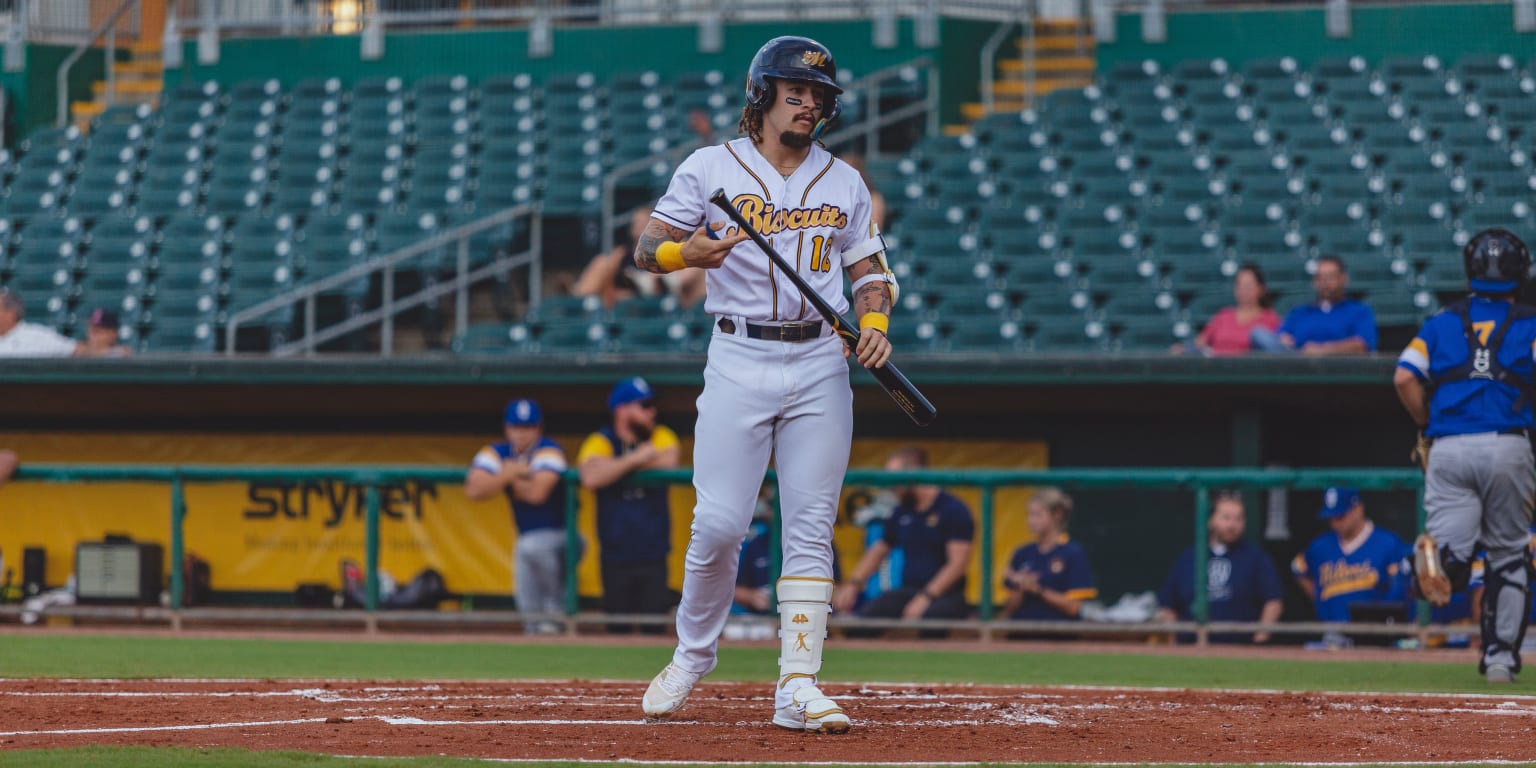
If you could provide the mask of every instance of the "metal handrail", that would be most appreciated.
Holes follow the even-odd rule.
[[[116,51],[116,26],[128,8],[137,4],[138,0],[121,0],[113,13],[70,53],[60,65],[56,75],[57,104],[55,124],[57,128],[64,128],[69,122],[69,95],[67,85],[68,72],[72,67],[97,40],[103,36],[107,36],[106,59],[106,69],[107,81],[106,100],[109,107],[115,99],[115,73],[113,65]]]
[[[470,283],[491,274],[526,264],[534,265],[533,288],[536,303],[540,279],[538,273],[540,205],[534,203],[524,203],[458,226],[385,255],[351,267],[311,283],[295,288],[235,313],[225,323],[225,356],[236,355],[236,335],[240,324],[302,302],[306,307],[305,334],[300,341],[291,342],[278,348],[284,355],[300,347],[311,353],[322,333],[325,341],[381,319],[387,323],[382,345],[392,340],[392,318],[399,311],[413,307],[451,291],[465,291]],[[465,242],[473,235],[524,218],[531,217],[533,242],[529,252],[500,259],[495,263],[466,274],[467,251],[461,246],[457,277],[454,282],[428,288],[399,301],[393,299],[391,285],[394,268],[404,261],[455,242]],[[381,271],[386,274],[385,306],[318,332],[314,329],[316,300],[319,294]],[[348,325],[345,331],[335,331],[342,325]],[[387,357],[389,349],[380,349]],[[421,295],[435,290],[429,297]]]
[[[1315,489],[1344,484],[1365,490],[1413,490],[1416,495],[1416,531],[1424,530],[1423,474],[1411,468],[1343,467],[1295,469],[1249,468],[1077,468],[1055,469],[849,469],[843,483],[884,486],[913,483],[980,488],[981,502],[977,513],[981,573],[979,622],[943,623],[924,626],[979,629],[984,637],[995,631],[1034,630],[1035,623],[995,620],[993,541],[995,526],[994,492],[1003,487],[1055,485],[1076,488],[1156,488],[1195,491],[1196,501],[1193,529],[1196,574],[1206,573],[1209,544],[1207,525],[1213,487]],[[170,563],[181,563],[185,549],[186,484],[198,482],[339,479],[364,486],[366,607],[368,627],[376,628],[379,594],[378,571],[380,541],[381,485],[412,480],[451,482],[463,477],[462,467],[428,466],[332,466],[108,465],[22,464],[15,480],[54,482],[101,481],[170,483]],[[1074,631],[1138,631],[1193,630],[1203,645],[1211,632],[1231,629],[1285,631],[1289,625],[1211,622],[1208,611],[1207,579],[1195,578],[1194,621],[1135,625],[1072,623]],[[574,573],[578,558],[577,528],[579,473],[567,469],[561,476],[569,491],[566,503],[567,573]],[[642,470],[633,479],[640,484],[689,483],[694,469]],[[178,629],[183,615],[184,573],[182,568],[170,569],[170,621]],[[1371,633],[1427,635],[1431,628],[1427,603],[1419,603],[1417,630],[1373,629]],[[566,579],[566,621],[577,619],[576,579]],[[1312,632],[1344,626],[1307,623],[1289,629]],[[764,479],[776,483],[776,474],[770,470]]]
[[[980,60],[981,88],[982,101],[985,112],[989,114],[993,112],[995,107],[996,57],[997,51],[1013,30],[1015,23],[1011,21],[1000,24],[984,44],[979,55]]]
[[[931,116],[929,132],[935,132],[931,124],[937,117],[937,103],[936,78],[933,71],[934,61],[931,56],[921,56],[905,62],[881,68],[848,82],[845,91],[866,91],[865,102],[870,105],[871,111],[862,122],[839,128],[822,142],[830,149],[863,135],[867,146],[878,143],[878,133],[880,129],[925,111]],[[692,144],[676,146],[617,166],[605,173],[602,181],[601,252],[608,253],[615,245],[614,232],[617,224],[616,195],[618,181],[659,162],[670,161],[697,148]],[[929,87],[925,100],[916,105],[907,105],[882,116],[879,111],[879,84],[898,77],[909,68],[926,69]]]
[[[524,24],[536,19],[590,21],[596,19],[605,24],[655,23],[662,21],[692,23],[722,12],[718,0],[666,0],[665,4],[637,7],[632,4],[603,0],[595,7],[588,5],[550,7],[546,4],[491,8],[461,7],[426,10],[369,10],[366,16],[388,27],[443,24],[471,21],[493,24]],[[812,4],[787,5],[781,0],[733,0],[726,4],[725,18],[735,21],[749,21],[765,16],[777,19],[867,19],[886,11],[912,17],[926,8],[924,0],[903,0],[879,7],[864,0],[826,0]],[[199,30],[207,24],[222,30],[295,29],[325,26],[335,21],[333,14],[276,14],[233,18],[214,9],[206,18],[191,14],[179,20],[184,29]],[[935,4],[940,15],[976,19],[1003,19],[1015,16],[1020,0],[952,0]]]

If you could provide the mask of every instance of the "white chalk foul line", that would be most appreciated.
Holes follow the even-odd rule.
[[[0,737],[21,736],[39,736],[126,733],[205,730],[212,729],[292,725],[326,722],[327,718],[307,718],[292,720],[194,724],[166,726],[144,726],[23,731],[0,732]]]

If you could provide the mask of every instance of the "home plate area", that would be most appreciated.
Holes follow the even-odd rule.
[[[287,749],[350,755],[441,755],[513,759],[895,764],[921,762],[1155,763],[1160,762],[1296,762],[1342,764],[1385,762],[1477,763],[1536,760],[1536,698],[1517,695],[1350,694],[1237,691],[824,683],[823,688],[849,711],[855,726],[847,735],[823,735],[783,730],[770,724],[772,704],[770,685],[704,682],[673,720],[646,723],[639,711],[644,682],[528,681],[402,682],[212,680],[0,680],[0,707],[8,716],[0,729],[0,750],[92,745],[222,746],[261,750]]]

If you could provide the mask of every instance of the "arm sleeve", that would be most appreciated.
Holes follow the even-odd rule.
[[[898,515],[893,513],[892,515],[884,520],[881,531],[881,541],[893,549],[897,548],[899,545],[897,534],[897,523]]]
[[[1353,334],[1363,339],[1367,350],[1374,351],[1378,348],[1378,337],[1376,319],[1373,310],[1362,302],[1361,309],[1355,321],[1356,326]]]
[[[1429,353],[1432,334],[1432,327],[1431,323],[1426,323],[1398,357],[1397,366],[1408,370],[1421,380],[1428,379],[1430,372],[1430,360]]]
[[[547,471],[557,473],[561,473],[567,468],[567,464],[564,452],[557,446],[547,446],[536,451],[532,456],[530,462],[530,468],[535,471]]]
[[[1171,566],[1157,595],[1159,606],[1171,609],[1182,617],[1186,610],[1180,595],[1179,583],[1183,575],[1183,555],[1181,554]]]
[[[704,187],[707,162],[705,155],[711,148],[705,148],[693,152],[675,171],[666,192],[653,209],[653,216],[675,226],[691,231],[704,224],[707,201]]]
[[[872,205],[869,191],[854,171],[853,180],[854,204],[848,214],[848,221],[838,236],[839,241],[838,252],[840,254],[861,244],[873,236],[874,231],[871,219],[871,211]]]
[[[1283,599],[1283,590],[1277,570],[1267,554],[1260,551],[1258,555],[1258,563],[1257,574],[1259,591],[1261,599],[1265,601]]]
[[[1296,555],[1291,562],[1291,570],[1294,576],[1301,577],[1310,578],[1310,566],[1308,556],[1309,552],[1305,550]]]
[[[1281,334],[1288,334],[1294,338],[1297,334],[1297,313],[1299,307],[1293,309],[1286,314],[1278,329]]]
[[[970,542],[975,540],[975,523],[970,511],[963,502],[956,500],[951,509],[946,541],[963,541]]]
[[[1087,555],[1085,551],[1078,549],[1069,560],[1067,566],[1068,576],[1066,597],[1077,600],[1091,600],[1097,598],[1098,594]]]
[[[490,446],[483,448],[475,455],[471,466],[472,470],[480,470],[494,474],[499,474],[502,462],[500,457]]]
[[[657,426],[653,432],[650,441],[656,450],[666,450],[679,445],[679,439],[675,432],[669,428],[664,426]]]
[[[612,446],[607,439],[598,433],[593,433],[587,437],[579,448],[576,461],[578,467],[593,458],[611,458],[613,454]]]

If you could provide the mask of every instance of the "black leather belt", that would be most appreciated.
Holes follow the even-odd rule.
[[[1511,428],[1507,429],[1501,430],[1497,434],[1504,435],[1514,435],[1529,438],[1529,430],[1525,428]]]
[[[790,323],[782,325],[761,325],[745,322],[745,335],[754,339],[787,342],[799,342],[819,338],[822,334],[823,323],[819,321]],[[736,328],[730,319],[721,318],[717,324],[723,332],[733,334]]]

